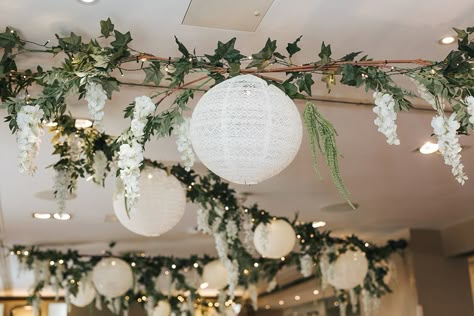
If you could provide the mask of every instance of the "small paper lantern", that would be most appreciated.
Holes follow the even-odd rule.
[[[364,252],[357,250],[355,251],[348,251],[340,255],[332,265],[331,272],[328,276],[328,282],[337,289],[348,290],[362,284],[368,271],[368,262]]]
[[[254,245],[258,253],[259,253],[266,258],[279,259],[289,254],[293,249],[296,241],[295,232],[292,226],[286,220],[274,220],[267,224],[261,223],[256,227],[254,237]]]
[[[92,303],[96,296],[96,292],[91,280],[90,279],[86,277],[81,280],[78,285],[78,291],[76,295],[75,296],[71,294],[70,297],[70,301],[72,305],[79,307],[84,307]]]
[[[300,115],[293,101],[282,91],[274,85],[268,85],[264,80],[252,75],[240,75],[219,84],[209,90],[202,96],[193,112],[190,127],[190,134],[193,147],[198,157],[205,166],[219,176],[229,181],[240,184],[256,184],[277,175],[293,161],[300,147],[302,138],[302,124]]]
[[[108,298],[115,298],[124,295],[133,285],[133,273],[128,263],[118,258],[104,258],[95,266],[92,272],[92,280],[97,292]]]
[[[223,263],[219,260],[214,260],[205,265],[203,269],[202,280],[203,284],[207,284],[207,289],[216,289],[218,290],[223,288],[227,285],[228,277],[228,272]]]
[[[202,284],[201,277],[196,269],[191,268],[186,271],[183,271],[182,274],[185,278],[185,283],[189,286],[195,289],[199,289],[200,285]]]
[[[159,301],[157,305],[154,309],[153,312],[153,316],[169,316],[171,313],[171,307],[168,301],[162,300],[160,301]]]
[[[171,294],[175,289],[175,287],[171,273],[167,272],[169,273],[161,273],[155,281],[155,289],[156,291],[161,293],[166,296]]]
[[[124,195],[123,191],[117,192],[114,196],[113,206],[117,217],[121,224],[134,233],[145,236],[158,236],[168,231],[178,224],[185,212],[186,200],[186,192],[181,183],[177,178],[172,175],[168,175],[164,170],[156,168],[146,167],[142,172],[139,182],[140,190],[140,195],[137,207],[137,211],[129,216],[126,211]]]

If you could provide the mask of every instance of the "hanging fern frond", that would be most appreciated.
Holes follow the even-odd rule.
[[[321,114],[313,103],[307,102],[303,115],[305,125],[308,131],[313,161],[314,169],[321,179],[321,174],[319,169],[317,157],[317,151],[319,150],[325,158],[327,164],[330,170],[333,181],[336,187],[341,195],[354,210],[355,208],[349,199],[350,194],[342,178],[340,171],[338,157],[340,155],[336,145],[336,139],[337,133],[332,124],[326,119]]]

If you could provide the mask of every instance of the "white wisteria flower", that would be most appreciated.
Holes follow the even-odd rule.
[[[313,274],[314,262],[312,256],[311,256],[307,254],[300,257],[300,266],[303,277],[309,277]]]
[[[143,96],[135,98],[135,105],[133,114],[133,118],[131,122],[131,130],[132,134],[138,142],[142,142],[144,134],[144,129],[147,122],[148,118],[155,110],[156,106],[150,98],[146,96]]]
[[[399,145],[400,141],[397,135],[397,126],[396,124],[397,114],[395,111],[395,106],[396,102],[391,94],[384,94],[380,92],[375,92],[373,95],[375,102],[376,106],[373,108],[373,112],[377,114],[377,118],[373,121],[378,127],[378,131],[382,133],[386,136],[388,144],[393,145]]]
[[[248,287],[249,296],[252,304],[252,306],[255,311],[258,310],[258,292],[257,285],[252,283]]]
[[[130,213],[134,213],[139,196],[139,189],[140,167],[144,158],[142,145],[133,139],[129,143],[125,143],[120,146],[119,155],[118,166],[120,169],[120,177],[124,186],[127,209]]]
[[[468,96],[467,98],[466,96],[465,102],[467,106],[467,111],[470,116],[469,119],[469,123],[473,125],[474,125],[474,96]]]
[[[37,105],[34,106],[26,105],[21,107],[17,115],[17,121],[18,129],[16,134],[18,147],[18,161],[19,163],[18,168],[21,173],[27,173],[31,175],[35,174],[36,168],[35,159],[38,155],[42,137],[44,133],[41,123],[44,113],[42,109]]]
[[[437,106],[436,97],[427,89],[425,85],[424,85],[418,81],[412,78],[410,78],[411,80],[415,85],[419,93],[421,98],[423,99],[429,104],[436,110],[437,110]]]
[[[212,234],[212,232],[211,228],[209,224],[209,211],[205,209],[199,208],[197,214],[197,230],[203,233],[208,234]]]
[[[438,139],[439,150],[443,156],[445,164],[452,167],[452,173],[458,182],[463,185],[468,178],[463,170],[464,166],[461,162],[461,155],[460,153],[462,149],[459,141],[459,137],[457,134],[460,124],[456,119],[456,113],[454,113],[448,118],[444,115],[438,115],[433,118],[431,124],[433,128],[434,132]]]
[[[64,169],[56,170],[55,169],[54,185],[53,185],[55,193],[55,198],[57,202],[58,208],[58,212],[61,213],[66,211],[66,202],[69,192],[68,187],[71,180],[71,176],[69,171]]]
[[[238,237],[239,227],[238,229],[237,223],[233,220],[229,220],[226,225],[227,242],[230,244],[233,244],[234,242]]]
[[[190,118],[184,118],[183,122],[174,128],[173,134],[177,136],[176,142],[178,151],[181,153],[181,159],[183,162],[186,171],[190,171],[194,164],[195,160],[195,155],[193,150],[189,132]]]
[[[224,263],[225,266],[228,272],[228,293],[231,299],[233,299],[235,295],[235,291],[237,287],[239,279],[239,265],[237,260],[233,260],[227,259]]]
[[[276,278],[275,277],[268,283],[266,291],[268,292],[272,292],[278,285]]]
[[[108,163],[107,157],[106,156],[104,152],[99,150],[95,152],[94,157],[93,163],[92,167],[94,172],[93,177],[94,182],[98,184],[103,184],[105,178],[106,170]]]
[[[93,82],[91,82],[86,85],[86,90],[85,99],[88,103],[89,113],[94,122],[94,127],[98,130],[102,132],[103,130],[102,122],[104,115],[104,109],[107,98],[107,95],[101,84]]]

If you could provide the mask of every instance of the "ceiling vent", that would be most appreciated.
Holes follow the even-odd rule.
[[[273,0],[191,0],[188,9],[184,18],[182,24],[186,25],[213,28],[234,30],[252,32],[256,31],[257,28],[273,2]]]

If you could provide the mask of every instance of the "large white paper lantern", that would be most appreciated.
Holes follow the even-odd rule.
[[[268,85],[264,80],[252,75],[240,75],[219,84],[212,88],[202,96],[193,112],[190,127],[190,134],[193,147],[198,157],[205,166],[219,176],[231,182],[242,184],[256,184],[277,175],[292,162],[300,147],[302,138],[302,124],[300,115],[294,103],[287,95],[274,85]]]
[[[296,241],[295,232],[292,226],[286,220],[274,220],[267,224],[260,223],[256,228],[254,235],[254,245],[258,253],[267,258],[278,259],[287,255],[293,250]]]
[[[139,182],[140,190],[140,196],[135,213],[128,215],[126,211],[125,204],[124,194],[122,190],[114,194],[113,206],[119,222],[129,230],[137,234],[147,236],[158,236],[168,231],[178,224],[185,212],[186,200],[186,192],[181,183],[177,178],[172,175],[168,175],[164,170],[156,168],[146,167],[142,172]]]
[[[75,296],[71,294],[69,298],[72,305],[79,307],[84,307],[92,303],[96,296],[96,292],[92,282],[88,277],[85,277],[79,282],[78,287],[78,291],[76,295]]]
[[[169,316],[171,313],[171,307],[168,301],[162,300],[160,301],[159,301],[157,305],[154,309],[153,312],[153,316]]]
[[[98,292],[108,298],[115,298],[124,295],[133,285],[133,273],[128,263],[118,258],[103,258],[94,268],[92,274],[92,280],[95,287]]]
[[[161,293],[166,296],[171,295],[174,290],[175,290],[175,286],[171,273],[167,272],[163,272],[156,278],[155,283],[155,289],[156,291]]]
[[[205,289],[216,289],[218,290],[223,288],[227,285],[228,277],[228,272],[223,263],[219,260],[214,260],[205,265],[203,269],[202,280],[202,284],[206,284]]]
[[[201,277],[198,272],[197,269],[192,268],[182,272],[183,277],[184,276],[186,284],[191,287],[195,289],[199,289],[200,285],[202,284]]]
[[[359,250],[354,251],[348,251],[340,255],[332,265],[331,272],[328,276],[328,282],[337,289],[348,290],[362,284],[368,271],[368,261],[364,253]]]

